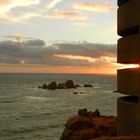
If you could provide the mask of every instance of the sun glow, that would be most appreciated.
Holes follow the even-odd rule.
[[[86,60],[90,62],[95,62],[97,60],[91,57],[84,56],[74,55],[53,55],[56,57],[62,58],[71,59],[82,60]]]
[[[130,68],[139,68],[139,64],[130,64],[128,65],[123,65],[122,67],[123,69]]]

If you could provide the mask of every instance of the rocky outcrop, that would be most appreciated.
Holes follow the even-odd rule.
[[[71,80],[67,80],[65,83],[65,87],[68,88],[76,88],[76,87],[73,81]]]
[[[84,87],[94,87],[90,84],[84,84],[83,88]]]
[[[82,109],[78,111],[78,116],[75,116],[69,119],[66,123],[66,127],[60,139],[61,140],[89,140],[100,137],[105,136],[116,136],[117,130],[117,121],[116,117],[110,116],[100,116],[100,114],[99,110],[95,110],[95,112],[87,111],[87,109]]]
[[[78,84],[74,85],[77,87],[82,87]]]
[[[42,87],[42,89],[47,89],[47,85],[45,84],[43,84]]]
[[[66,87],[64,83],[59,83],[58,85],[58,89],[66,89]]]
[[[82,92],[73,92],[73,94],[85,94]]]
[[[54,81],[52,82],[48,85],[47,84],[47,89],[53,90],[57,89],[57,83]]]
[[[47,89],[51,90],[60,89],[66,89],[75,88],[76,90],[77,87],[81,87],[80,85],[74,83],[74,81],[70,80],[68,80],[64,83],[58,83],[58,84],[54,81],[47,85],[45,84],[41,85],[43,86],[38,86],[38,88]],[[87,84],[86,84],[82,87],[92,87],[94,86]],[[79,92],[73,92],[73,94],[84,94],[81,92],[77,93]]]

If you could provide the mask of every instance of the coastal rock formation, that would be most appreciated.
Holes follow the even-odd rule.
[[[74,85],[77,87],[82,87],[78,84]]]
[[[65,83],[65,87],[68,88],[76,88],[76,87],[73,81],[71,80],[67,80]]]
[[[66,89],[66,87],[64,83],[59,83],[57,88],[60,89]]]
[[[80,85],[74,83],[74,81],[70,80],[68,80],[64,83],[58,83],[58,84],[54,81],[47,85],[45,84],[41,85],[43,86],[38,86],[38,88],[47,89],[51,90],[60,89],[66,89],[75,88],[76,89],[78,87],[82,87]],[[89,84],[85,84],[83,87],[93,87],[93,86]],[[84,94],[81,92],[73,92],[73,94]]]
[[[90,84],[86,84],[82,87],[94,87]]]
[[[100,137],[105,136],[116,136],[117,134],[117,118],[112,116],[100,116],[100,114],[99,110],[95,110],[95,112],[88,112],[87,109],[82,109],[78,111],[78,116],[75,116],[67,120],[66,127],[60,139],[61,140],[89,140]]]
[[[47,89],[49,89],[53,90],[57,89],[57,83],[55,81],[51,82],[48,86],[47,84]]]
[[[73,94],[85,94],[82,92],[73,92]]]
[[[43,84],[42,87],[42,89],[47,89],[47,85],[45,84]]]

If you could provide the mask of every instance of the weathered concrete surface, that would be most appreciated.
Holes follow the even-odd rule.
[[[117,88],[118,92],[129,95],[131,95],[130,97],[126,97],[120,98],[118,100],[118,131],[118,135],[123,136],[129,136],[131,135],[140,136],[140,100],[139,102],[140,94],[140,68],[136,68],[134,69],[130,69],[118,70],[117,74],[118,76],[117,84],[118,84]],[[122,36],[122,38],[118,40],[118,60],[116,60],[120,63],[136,64],[140,64],[140,0],[118,0],[118,6],[119,4],[118,13],[118,35]]]
[[[118,92],[129,95],[140,96],[140,69],[138,68],[133,68],[129,69],[122,69],[117,71],[117,76],[118,74],[117,81],[117,88]]]
[[[140,105],[138,101],[138,98],[137,97],[129,96],[125,96],[127,97],[122,97],[118,99],[118,103],[117,105],[118,111],[117,109],[118,115],[117,114],[118,118],[118,135],[129,136],[127,135],[131,136],[136,135],[134,136],[139,135],[140,135],[140,127],[139,129],[140,123]]]
[[[121,38],[118,41],[117,56],[117,62],[119,63],[134,64],[140,64],[140,46],[137,44],[140,44],[140,34],[136,34],[138,35],[129,36]]]
[[[138,0],[131,0],[122,5],[118,8],[118,31],[120,31],[121,30],[126,28],[129,27],[136,25],[140,25],[140,1]],[[119,32],[118,33],[120,36],[121,34],[119,34]]]

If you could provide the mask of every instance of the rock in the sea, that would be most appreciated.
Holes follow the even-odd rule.
[[[90,84],[84,84],[83,88],[84,87],[94,87]]]
[[[43,84],[42,87],[42,89],[47,89],[47,85],[45,84]]]
[[[38,86],[38,88],[43,88],[40,86]]]
[[[77,92],[73,92],[73,94],[80,94]]]
[[[47,89],[53,90],[57,89],[57,83],[54,81],[50,83],[47,87]]]
[[[76,88],[76,86],[75,86],[73,81],[71,80],[67,80],[65,83],[65,87],[68,88]]]
[[[93,116],[89,115],[88,113],[89,113],[86,109],[84,110],[88,115],[86,116],[76,116],[69,119],[66,124],[66,127],[60,139],[61,140],[89,140],[94,139],[99,137],[110,136],[117,136],[117,118],[112,116],[100,116],[100,114],[98,110],[97,110],[94,112],[89,111],[95,115]],[[79,114],[79,111],[78,112]]]
[[[57,88],[60,89],[66,89],[66,87],[64,83],[59,83]]]
[[[86,108],[78,110],[78,116],[88,116],[88,112]]]
[[[74,85],[77,87],[82,87],[78,84]]]

